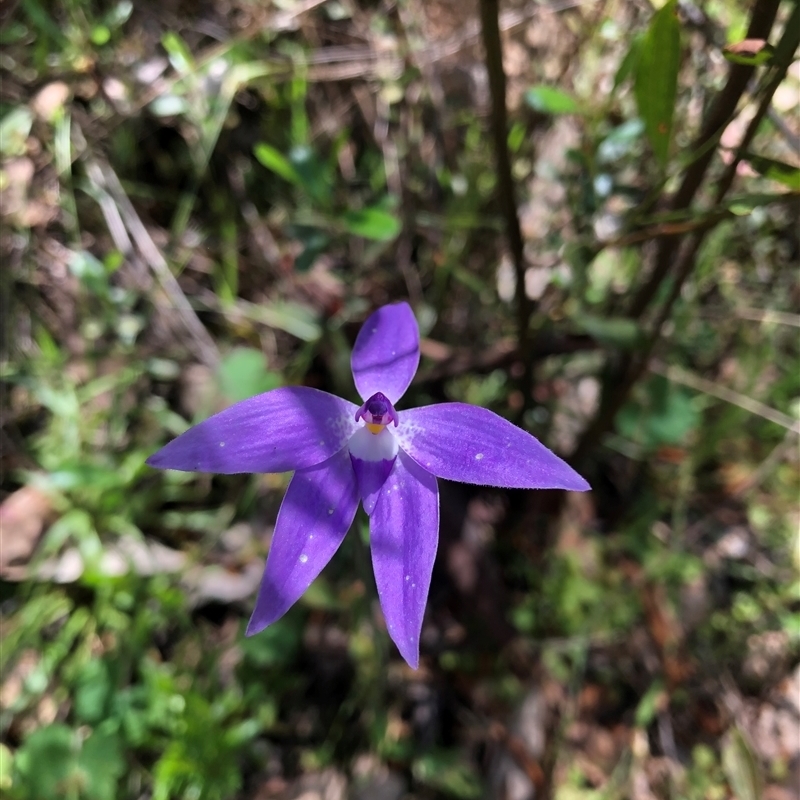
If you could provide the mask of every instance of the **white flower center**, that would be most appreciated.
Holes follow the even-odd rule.
[[[373,461],[392,460],[396,457],[398,450],[397,440],[389,428],[385,428],[378,433],[372,433],[364,426],[359,428],[351,437],[348,445],[350,454],[354,457],[366,461]]]

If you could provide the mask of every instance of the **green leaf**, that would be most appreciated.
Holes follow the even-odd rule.
[[[774,47],[764,40],[760,39],[747,39],[726,46],[723,50],[723,54],[726,59],[733,63],[749,66],[759,66],[768,63],[773,59],[775,51]]]
[[[254,148],[254,155],[261,164],[292,184],[300,186],[302,183],[300,176],[295,168],[286,157],[273,147],[263,142],[258,144]]]
[[[690,431],[696,429],[700,421],[700,414],[691,394],[681,387],[676,386],[661,376],[652,376],[646,385],[640,388],[635,395],[618,413],[615,422],[616,428],[623,437],[638,443],[646,450],[656,450],[662,445],[676,445],[681,443]]]
[[[751,153],[747,153],[744,158],[753,168],[763,176],[781,183],[795,191],[800,191],[800,168],[791,165],[783,162]]]
[[[15,771],[25,789],[24,797],[30,800],[48,800],[60,796],[62,788],[74,767],[78,746],[77,737],[73,730],[60,722],[35,730],[26,740],[21,748],[17,751],[14,763]]]
[[[414,776],[419,782],[433,789],[460,800],[470,800],[481,797],[483,791],[480,778],[468,760],[459,754],[443,750],[438,750],[425,755],[415,761],[412,768]]]
[[[529,88],[525,94],[525,99],[529,106],[540,113],[554,115],[580,113],[581,110],[575,98],[570,94],[546,85],[540,85]]]
[[[632,119],[614,128],[597,147],[597,159],[602,163],[607,163],[615,161],[630,153],[642,135],[644,128],[642,120],[638,119]]]
[[[626,318],[608,318],[585,313],[575,317],[574,321],[579,328],[602,344],[606,344],[627,349],[633,348],[640,341],[641,333],[639,325],[633,320]]]
[[[13,784],[13,755],[10,749],[4,744],[0,743],[0,791],[6,791],[10,790]]]
[[[345,212],[342,218],[347,231],[351,234],[378,241],[391,241],[397,236],[402,226],[396,216],[382,209],[374,207],[370,207],[362,210]]]
[[[759,800],[762,793],[763,782],[757,758],[752,748],[742,732],[738,727],[733,727],[725,737],[722,749],[722,765],[735,796],[741,800]]]
[[[280,375],[267,369],[266,359],[261,351],[248,348],[237,348],[223,357],[219,367],[218,375],[221,392],[232,402],[237,402],[278,387],[281,383]]]
[[[632,38],[628,51],[623,58],[615,75],[612,91],[613,94],[631,75],[635,74],[640,55],[642,43],[644,37],[642,34],[638,34]]]
[[[78,677],[74,698],[74,711],[78,719],[91,725],[95,724],[104,718],[107,704],[111,690],[110,680],[106,663],[98,659],[92,659],[84,664]]]
[[[680,60],[680,27],[677,15],[677,0],[670,0],[654,15],[642,43],[635,72],[635,96],[639,114],[644,122],[649,141],[661,167],[665,166],[667,162],[672,131]]]
[[[164,34],[162,38],[162,45],[167,53],[170,63],[177,73],[184,75],[195,70],[194,60],[191,52],[184,41],[177,33],[171,31]]]
[[[0,121],[0,154],[7,156],[19,156],[25,154],[27,137],[29,136],[33,122],[33,115],[30,109],[24,106],[20,106],[7,113]]]

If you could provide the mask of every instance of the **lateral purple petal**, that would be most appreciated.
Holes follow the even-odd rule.
[[[412,668],[417,669],[419,661],[419,640],[437,547],[439,520],[438,489],[435,477],[423,469],[401,450],[381,492],[370,520],[370,543],[374,573],[380,601],[389,634],[403,657]]]
[[[397,402],[409,386],[416,372],[419,361],[419,329],[412,310],[406,302],[381,307],[368,317],[358,334],[351,357],[351,366],[356,387],[362,399],[366,400],[376,393],[381,392],[393,403]]]
[[[576,491],[590,490],[589,484],[565,462],[529,434],[487,409],[462,403],[444,403],[403,411],[400,416],[400,424],[396,436],[401,448],[419,464],[438,477],[461,482],[511,488],[558,488]]]
[[[281,472],[310,467],[323,462],[341,449],[357,427],[353,417],[358,407],[338,397],[312,388],[295,386],[276,389],[235,404],[191,428],[147,459],[149,466],[165,469],[231,474]]]
[[[264,574],[253,613],[247,628],[247,635],[255,634],[281,617],[302,595],[332,557],[339,547],[351,525],[357,509],[359,496],[354,473],[347,450],[343,449],[327,461],[309,469],[297,471],[291,481],[279,512]]]

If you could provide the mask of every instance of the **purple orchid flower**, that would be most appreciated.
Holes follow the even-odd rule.
[[[533,437],[487,409],[455,402],[399,411],[394,406],[412,382],[420,359],[418,326],[409,304],[400,303],[381,307],[367,319],[357,337],[351,357],[352,374],[363,403],[361,407],[323,391],[301,386],[279,388],[237,403],[186,431],[149,458],[147,464],[157,468],[230,474],[295,471],[280,509],[262,582],[246,634],[256,634],[278,619],[298,600],[339,548],[361,502],[370,520],[370,550],[379,597],[388,632],[410,667],[418,667],[420,635],[438,541],[439,519],[437,478],[508,488],[557,488],[584,492],[591,487],[580,475]]]

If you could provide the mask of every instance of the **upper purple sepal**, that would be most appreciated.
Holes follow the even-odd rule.
[[[357,337],[351,356],[351,367],[356,387],[363,401],[379,392],[383,393],[391,403],[395,403],[402,397],[415,375],[419,362],[419,329],[411,307],[404,302],[381,307],[371,314],[364,323]]]
[[[590,490],[589,483],[562,459],[554,454],[531,435],[487,409],[462,403],[444,403],[403,411],[397,436],[400,447],[421,466],[438,477],[461,482],[510,488],[526,488],[530,489],[557,488],[575,491]]]
[[[311,467],[324,461],[342,449],[356,428],[354,416],[357,408],[354,404],[330,394],[312,388],[295,386],[279,388],[235,404],[191,428],[147,459],[147,464],[155,468],[228,474],[282,472]]]

